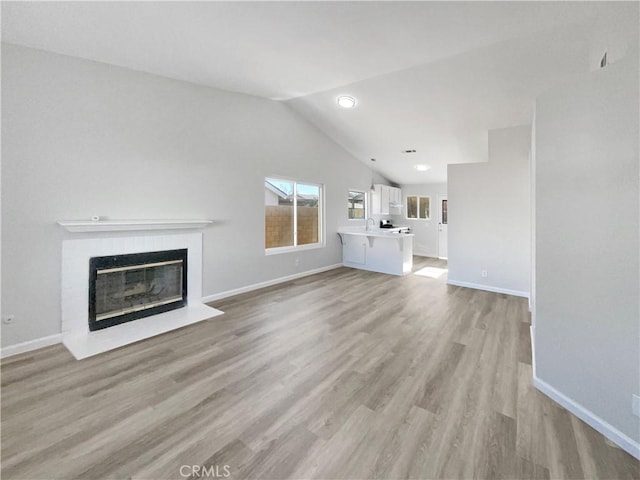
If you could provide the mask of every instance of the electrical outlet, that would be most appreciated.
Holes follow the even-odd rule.
[[[3,317],[2,322],[5,324],[10,324],[14,323],[15,319],[15,315],[7,315]]]
[[[637,416],[640,417],[640,396],[633,394],[632,395],[632,413]]]
[[[299,265],[299,260],[297,257],[294,262],[294,264],[297,268]]]
[[[483,278],[487,278],[488,276],[488,271],[486,270],[482,270],[481,273],[481,277]]]

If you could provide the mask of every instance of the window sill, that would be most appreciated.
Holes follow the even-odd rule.
[[[297,246],[279,247],[272,248],[268,249],[265,249],[265,256],[289,253],[317,249],[324,248],[326,244],[322,243],[317,243],[315,244],[310,244]]]

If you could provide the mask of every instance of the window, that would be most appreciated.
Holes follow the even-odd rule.
[[[448,223],[448,206],[447,199],[442,199],[441,202],[442,202],[441,207],[442,216],[441,223],[445,225]]]
[[[365,192],[361,191],[350,190],[348,193],[348,219],[353,220],[362,220],[366,218],[365,202],[366,194]]]
[[[322,242],[322,199],[323,187],[317,184],[301,183],[295,181],[272,178],[266,178],[264,183],[265,189],[265,249],[270,253],[276,253],[288,251],[302,247],[320,246]]]
[[[421,219],[430,220],[430,196],[420,196],[410,195],[406,197],[406,219]]]

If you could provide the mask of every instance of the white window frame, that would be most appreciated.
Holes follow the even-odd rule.
[[[349,188],[347,192],[347,198],[349,193],[349,192],[353,192],[362,193],[364,196],[364,218],[360,219],[355,219],[349,218],[347,210],[347,220],[350,222],[366,222],[367,217],[369,209],[369,194],[367,189],[357,188]]]
[[[270,179],[293,183],[293,245],[289,246],[279,247],[265,248],[265,255],[272,255],[316,249],[325,247],[326,242],[324,237],[325,225],[325,215],[324,184],[293,179],[278,175],[269,175],[264,178],[263,185],[264,189],[264,182]],[[319,198],[318,205],[319,211],[318,234],[319,242],[311,244],[297,245],[297,185],[301,184],[319,187]]]
[[[431,208],[432,210],[431,196],[427,195],[406,195],[405,200],[405,219],[410,220],[431,221]],[[408,199],[415,196],[417,204],[417,217],[415,218],[408,216],[409,212],[408,203]],[[429,215],[425,218],[421,218],[420,214],[421,204],[420,199],[422,199],[425,198],[429,200]]]

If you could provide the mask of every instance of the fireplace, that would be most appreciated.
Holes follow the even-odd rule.
[[[187,304],[187,249],[172,250],[96,257],[90,257],[89,288],[89,330],[94,331],[142,318],[180,308]]]
[[[145,231],[147,224],[138,224],[140,231],[137,235],[118,237],[95,231],[91,238],[73,238],[62,240],[62,251],[61,313],[62,317],[62,341],[77,360],[83,359],[212,318],[224,313],[202,303],[203,234],[199,232]],[[90,268],[93,257],[111,259],[99,269],[119,268],[112,263],[114,258],[126,258],[133,255],[171,251],[180,250],[188,252],[182,270],[183,294],[184,302],[182,307],[118,324],[110,318],[95,319],[95,292],[89,295],[89,288],[94,289],[98,274]],[[169,259],[155,259],[132,262],[120,266],[138,266],[142,264],[185,259],[183,255]],[[138,285],[139,292],[159,293],[159,285],[154,281],[156,285],[155,292],[150,285],[144,290]],[[144,308],[145,314],[156,313]],[[91,227],[102,222],[90,222]],[[89,321],[90,309],[94,319]],[[176,303],[168,308],[180,305]]]

